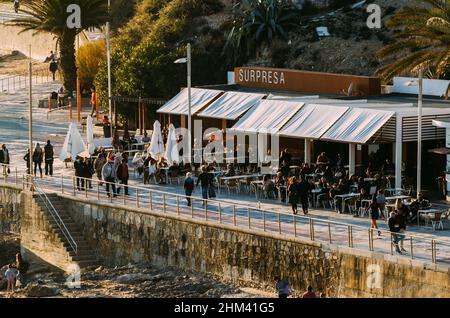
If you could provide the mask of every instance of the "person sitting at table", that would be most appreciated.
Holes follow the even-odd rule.
[[[138,142],[135,136],[136,135],[131,135],[130,142],[132,144],[137,144]]]
[[[225,177],[229,177],[237,175],[236,174],[236,173],[233,163],[232,165],[231,163],[227,165],[227,170],[228,170],[224,175]]]
[[[156,173],[156,179],[159,184],[165,184],[166,182],[166,172],[161,169],[169,167],[168,166],[168,165],[164,158],[162,156],[158,161],[156,165],[157,170]]]
[[[411,222],[413,222],[418,219],[417,218],[418,211],[420,210],[429,208],[431,206],[430,201],[430,200],[424,197],[422,192],[419,192],[418,195],[417,199],[413,200],[410,205],[410,209],[409,213]]]
[[[300,172],[300,175],[302,179],[306,178],[306,176],[312,174],[313,172],[314,171],[310,168],[308,163],[304,163],[302,168]]]
[[[157,166],[156,168],[157,162],[157,161],[149,155],[148,155],[146,159],[144,161],[144,184],[148,184],[152,176],[156,184],[157,182],[156,176],[157,170]]]
[[[135,154],[132,161],[132,166],[138,173],[139,177],[141,177],[143,173],[144,169],[144,159],[142,158],[142,154],[138,152],[138,153]]]
[[[324,170],[322,166],[320,165],[318,165],[314,172],[315,174],[319,174],[320,175],[324,173]]]
[[[329,197],[334,201],[336,209],[338,210],[338,213],[342,213],[342,198],[336,196],[343,194],[337,183],[333,183],[329,192]]]
[[[275,198],[275,186],[273,181],[266,175],[264,175],[263,180],[262,189],[265,196],[270,199]]]
[[[344,166],[340,165],[342,166],[338,167],[334,175],[334,178],[338,180],[342,178],[345,178],[347,174],[345,169]]]
[[[149,138],[147,133],[145,130],[144,134],[144,138],[143,136],[142,141],[144,143],[149,143],[151,140],[150,136]]]
[[[326,152],[322,152],[317,158],[317,159],[316,163],[319,164],[329,164],[329,160],[326,154]]]
[[[370,183],[365,181],[363,177],[359,177],[358,180],[357,184],[358,186],[358,192],[360,192],[363,187],[366,191],[367,192],[369,192],[370,184]]]
[[[333,172],[330,166],[326,166],[326,167],[324,170],[323,175],[329,184],[330,183],[333,181]]]
[[[281,201],[284,203],[286,200],[286,179],[283,175],[281,171],[278,171],[275,177],[274,183],[279,192],[281,197]]]
[[[317,197],[317,201],[319,204],[323,202],[323,201],[327,201],[330,200],[329,193],[330,189],[330,185],[326,178],[323,176],[322,176],[319,181],[317,188],[321,190]]]
[[[341,178],[339,181],[338,186],[340,190],[343,194],[347,194],[350,193],[350,185],[347,179]]]
[[[351,175],[351,176],[349,180],[350,185],[353,186],[355,185],[358,186],[358,181],[359,181],[357,176],[355,174]]]
[[[338,167],[342,165],[342,157],[340,153],[337,155],[336,163],[335,161],[335,166]]]

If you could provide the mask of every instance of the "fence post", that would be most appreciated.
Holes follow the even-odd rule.
[[[100,182],[97,181],[97,200],[100,200]]]
[[[247,209],[248,215],[248,227],[250,230],[251,226],[251,221],[250,208]]]
[[[264,209],[262,212],[263,214],[263,230],[265,233],[266,229],[266,217]]]
[[[433,238],[431,242],[432,246],[432,263],[436,264],[436,243],[434,239]]]
[[[61,178],[61,193],[64,194],[64,179],[63,181],[64,176],[62,173]]]
[[[152,191],[149,191],[150,203],[150,210],[153,210],[152,205],[153,205],[152,200]]]
[[[281,233],[281,229],[282,231],[281,226],[281,213],[278,213],[278,231],[280,235]]]
[[[348,225],[348,245],[351,249],[353,247],[352,236],[352,229],[351,225]]]
[[[195,201],[194,197],[191,196],[191,208],[190,206],[191,210],[191,218],[194,218],[194,199]]]
[[[236,207],[237,206],[233,205],[233,223],[235,227],[236,225]]]
[[[176,195],[177,210],[177,215],[180,215],[180,210],[179,201],[179,197],[180,196]]]
[[[329,239],[329,243],[332,244],[331,228],[331,225],[328,221],[328,229]]]
[[[74,196],[76,196],[75,185],[76,181],[75,178],[77,177],[72,177],[72,182],[73,180],[72,184],[73,182],[73,192]]]
[[[219,217],[219,224],[223,223],[222,222],[222,215],[221,204],[219,201],[218,205]]]
[[[413,259],[413,238],[411,235],[410,240],[410,249],[411,259]]]
[[[205,208],[205,220],[208,221],[208,213],[207,215],[208,211],[208,200],[206,200],[208,199],[204,200]]]
[[[88,180],[89,179],[84,179],[85,194],[86,199],[88,196],[87,192],[88,184],[87,186]]]
[[[297,237],[297,228],[296,215],[293,214],[293,219],[294,233],[294,237]]]
[[[164,192],[163,195],[163,212],[166,213],[166,197]]]
[[[391,251],[391,255],[393,255],[393,235],[391,231],[390,234],[390,241]]]
[[[125,189],[123,189],[123,203],[124,207],[126,204],[126,200]]]
[[[17,186],[18,182],[18,176],[17,167],[15,167],[15,183]]]
[[[141,207],[140,206],[139,201],[139,188],[136,188],[136,200],[137,208]]]
[[[314,219],[310,218],[310,238],[313,242],[315,240],[314,225]]]

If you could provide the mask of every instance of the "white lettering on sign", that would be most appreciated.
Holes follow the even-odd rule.
[[[245,69],[240,69],[238,75],[239,82],[248,83],[260,83],[265,84],[282,85],[286,84],[285,76],[284,72],[280,71],[259,70]]]

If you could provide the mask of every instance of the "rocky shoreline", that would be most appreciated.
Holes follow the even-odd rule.
[[[0,268],[0,298],[52,297],[61,298],[206,298],[269,297],[273,295],[256,290],[242,289],[231,284],[225,284],[204,273],[180,270],[172,267],[160,268],[147,264],[130,264],[118,267],[98,266],[90,267],[82,270],[80,278],[80,288],[76,288],[76,280],[72,280],[66,273],[57,272],[48,267],[32,263],[27,274],[25,284],[12,293],[7,293],[3,274],[8,264],[13,262],[15,253],[20,250],[20,241],[17,235],[0,235],[0,265],[4,267]],[[72,282],[73,286],[68,286],[68,282]]]

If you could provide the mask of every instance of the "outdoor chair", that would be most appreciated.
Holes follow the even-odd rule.
[[[433,231],[435,231],[437,226],[438,230],[440,227],[442,231],[443,230],[443,226],[442,217],[443,213],[435,213],[429,215],[429,218],[431,222]]]
[[[239,184],[236,179],[230,179],[232,180],[227,180],[225,184],[226,184],[227,192],[228,190],[228,195],[230,195],[230,191],[231,189],[235,189],[237,195],[240,191],[240,189]]]
[[[324,209],[326,208],[325,203],[328,203],[330,208],[331,209],[332,209],[334,204],[334,200],[333,200],[325,193],[320,193],[322,194],[318,194],[316,200],[316,208],[319,204],[319,202],[322,202],[322,206]]]

